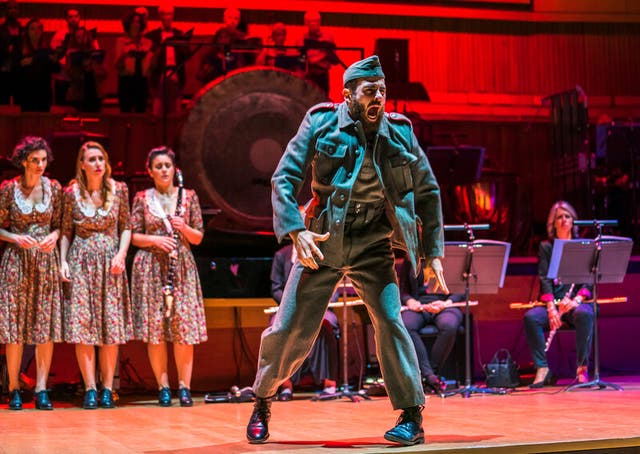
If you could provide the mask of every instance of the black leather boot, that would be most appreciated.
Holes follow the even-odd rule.
[[[422,414],[423,406],[415,406],[413,407],[405,408],[397,421],[396,426],[385,433],[384,438],[390,441],[402,444],[407,446],[424,443],[424,431],[422,425]]]
[[[254,404],[254,409],[247,427],[246,435],[249,443],[258,444],[266,442],[269,438],[268,425],[271,413],[270,414],[271,401],[268,399],[256,397],[256,400]]]

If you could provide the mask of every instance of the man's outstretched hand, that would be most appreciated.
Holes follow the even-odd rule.
[[[294,247],[296,248],[298,259],[302,265],[308,268],[316,270],[319,266],[314,256],[321,260],[325,259],[323,255],[316,243],[326,241],[331,234],[328,232],[322,235],[306,230],[302,230],[290,233],[290,237],[292,238]]]

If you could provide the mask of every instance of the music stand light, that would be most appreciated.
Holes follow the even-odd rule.
[[[489,224],[480,224],[472,225],[445,225],[445,231],[466,231],[469,240],[465,242],[446,242],[443,263],[445,280],[451,293],[465,293],[465,385],[454,391],[443,394],[447,397],[459,394],[464,398],[469,398],[473,393],[492,394],[504,394],[506,391],[490,388],[481,388],[472,386],[470,356],[471,349],[470,328],[470,294],[472,285],[474,294],[494,294],[503,286],[511,243],[483,239],[476,240],[472,230],[489,230]]]
[[[580,388],[593,388],[602,389],[610,387],[616,390],[622,390],[621,386],[600,380],[600,371],[598,329],[598,317],[597,288],[599,283],[619,283],[623,282],[631,253],[633,242],[630,238],[611,236],[603,236],[601,231],[604,224],[611,225],[611,221],[592,221],[575,221],[573,225],[592,225],[597,229],[598,233],[595,239],[555,240],[547,277],[551,279],[558,279],[563,282],[592,282],[594,311],[593,326],[594,380],[584,383],[579,383],[569,387],[568,391]]]

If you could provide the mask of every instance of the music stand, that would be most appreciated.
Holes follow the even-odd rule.
[[[347,277],[342,277],[342,284],[341,289],[342,293],[343,311],[342,350],[342,374],[343,382],[341,388],[334,393],[330,393],[317,395],[312,398],[313,401],[323,401],[343,398],[347,398],[354,402],[359,402],[360,397],[371,401],[371,397],[366,393],[366,389],[355,392],[352,391],[348,381],[348,312],[347,288],[351,285],[347,281]]]
[[[473,225],[466,224],[462,225],[444,225],[445,231],[465,231],[468,236],[468,242],[445,242],[445,255],[443,263],[445,279],[451,293],[465,293],[465,386],[448,393],[444,393],[444,398],[459,394],[464,398],[469,398],[472,393],[493,394],[504,394],[506,391],[489,388],[481,388],[472,386],[470,357],[471,348],[470,329],[470,282],[473,278],[474,294],[495,294],[503,285],[511,243],[489,240],[475,240],[473,230],[487,230],[491,227],[487,224],[479,224]],[[479,274],[477,270],[483,270]]]
[[[592,220],[594,221],[575,221],[573,225],[585,225],[594,226],[599,232],[594,240],[581,239],[565,240],[555,240],[547,278],[558,279],[564,282],[592,282],[594,311],[593,326],[594,370],[594,380],[584,383],[579,383],[571,386],[566,390],[597,387],[601,389],[608,387],[618,390],[622,390],[621,386],[608,382],[600,381],[599,358],[598,321],[597,283],[621,283],[625,275],[633,244],[630,238],[611,236],[602,236],[602,225],[616,225],[618,221],[612,221]]]

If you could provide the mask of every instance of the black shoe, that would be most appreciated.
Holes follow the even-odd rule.
[[[101,391],[100,398],[98,404],[100,407],[105,408],[115,408],[115,404],[113,396],[112,390],[105,388]]]
[[[254,404],[254,408],[246,431],[246,435],[249,443],[258,444],[266,442],[269,438],[268,425],[270,419],[271,413],[270,414],[271,401],[268,399],[256,397],[256,400]]]
[[[183,387],[179,389],[178,394],[179,399],[181,408],[182,407],[189,407],[193,406],[193,402],[191,394],[189,389]]]
[[[83,402],[83,409],[98,409],[98,398],[97,389],[92,388],[85,391]]]
[[[440,396],[443,396],[444,391],[446,388],[446,384],[438,376],[434,374],[430,374],[423,378],[423,389],[425,393],[433,393]]]
[[[529,387],[531,389],[537,389],[541,388],[545,386],[552,386],[556,384],[557,380],[557,378],[549,368],[543,380],[541,381],[535,382],[530,384]]]
[[[53,410],[53,406],[50,400],[49,395],[47,390],[42,390],[35,393],[35,408],[41,410]]]
[[[9,396],[9,409],[12,410],[22,410],[23,408],[22,400],[21,395],[21,391],[17,389],[15,390],[10,391]]]
[[[424,443],[424,431],[422,425],[422,414],[423,406],[415,406],[404,409],[394,428],[391,429],[384,434],[384,439],[407,446]]]
[[[166,387],[162,387],[159,392],[158,403],[160,406],[164,407],[168,407],[172,405],[170,388]]]

